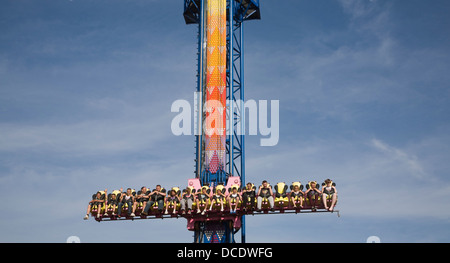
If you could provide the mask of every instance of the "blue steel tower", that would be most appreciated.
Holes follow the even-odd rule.
[[[226,74],[227,117],[226,122],[227,131],[226,140],[226,166],[213,174],[205,167],[205,135],[201,133],[205,118],[204,105],[206,90],[205,86],[206,58],[207,53],[206,44],[207,24],[206,17],[206,7],[209,0],[184,0],[184,16],[186,24],[198,24],[198,52],[197,85],[196,90],[198,94],[195,123],[197,133],[195,140],[195,175],[200,181],[201,185],[208,185],[227,184],[230,179],[239,178],[239,185],[245,185],[245,132],[237,133],[236,127],[240,126],[240,131],[244,131],[245,125],[245,111],[240,103],[244,101],[244,22],[250,20],[260,20],[259,0],[226,0],[227,11],[226,32],[226,49],[227,53]],[[219,236],[219,242],[234,242],[234,233],[232,223],[222,220],[215,220],[198,222],[194,229],[196,242],[209,242],[218,241],[213,239],[214,235]],[[245,219],[243,214],[240,219],[241,241],[245,243]]]

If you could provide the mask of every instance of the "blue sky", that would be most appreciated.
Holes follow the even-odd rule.
[[[276,147],[259,147],[259,136],[246,136],[246,172],[248,180],[257,183],[266,178],[270,183],[332,179],[338,184],[340,218],[332,214],[317,214],[247,217],[247,242],[364,242],[370,236],[376,235],[384,242],[450,242],[450,180],[449,176],[450,144],[450,3],[446,1],[357,0],[289,1],[260,0],[262,20],[245,23],[245,69],[246,99],[280,100],[280,140]],[[0,188],[3,211],[0,215],[0,242],[65,242],[69,236],[78,236],[82,242],[192,242],[192,233],[187,231],[185,219],[105,223],[82,220],[91,194],[100,189],[162,185],[166,187],[183,186],[193,175],[194,140],[192,136],[174,136],[169,128],[175,114],[170,111],[172,102],[181,99],[192,101],[196,74],[196,27],[184,25],[182,0],[61,0],[19,1],[5,0],[0,11]]]

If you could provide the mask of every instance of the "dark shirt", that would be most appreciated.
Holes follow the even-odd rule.
[[[266,197],[266,198],[270,196],[270,188],[261,188],[260,195],[262,197]]]

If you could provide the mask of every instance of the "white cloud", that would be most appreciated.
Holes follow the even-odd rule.
[[[419,162],[417,156],[410,155],[403,151],[394,147],[388,145],[380,140],[376,139],[372,139],[371,144],[377,149],[386,154],[387,158],[393,162],[404,163],[409,170],[410,170],[411,174],[419,179],[424,179],[425,173],[422,166]]]
[[[354,19],[356,18],[360,18],[368,15],[375,10],[376,5],[376,1],[372,0],[338,0],[338,1],[342,6],[345,12],[349,13]]]
[[[0,151],[27,151],[37,149],[41,152],[55,152],[63,154],[87,155],[100,154],[111,154],[148,148],[154,146],[157,141],[166,139],[170,135],[170,130],[164,125],[170,117],[170,114],[156,116],[149,116],[149,118],[132,118],[128,119],[116,118],[105,120],[88,120],[77,123],[67,124],[40,124],[36,125],[20,124],[1,124],[0,128],[2,135],[0,138]]]

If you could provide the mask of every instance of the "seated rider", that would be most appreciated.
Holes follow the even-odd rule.
[[[238,194],[237,187],[232,187],[232,191],[227,198],[227,200],[229,204],[230,213],[236,213],[236,211],[238,204],[241,199],[241,196],[239,192]],[[235,205],[234,210],[232,207],[231,200],[234,199]]]
[[[89,214],[91,210],[91,207],[96,206],[97,206],[97,217],[101,217],[100,216],[101,207],[105,201],[105,198],[99,190],[93,197],[91,201],[89,201],[89,202],[86,215],[85,214],[84,220],[86,220],[89,218]],[[105,189],[105,197],[106,195],[107,189]]]
[[[174,207],[172,213],[175,214],[176,214],[176,211],[177,205],[180,201],[175,190],[173,189],[172,189],[169,194],[167,198],[166,199],[166,207],[165,214],[168,214],[168,208],[171,203],[172,203],[173,207]]]
[[[293,204],[294,208],[299,208],[303,208],[303,198],[304,192],[300,190],[299,186],[295,184],[291,192],[290,193],[290,197]],[[299,200],[299,206],[297,207],[296,204],[295,199]]]
[[[136,197],[136,200],[137,204],[143,203],[142,204],[142,206],[144,209],[149,199],[149,190],[144,186],[142,186],[140,191],[138,191],[138,193]]]
[[[157,203],[159,212],[163,212],[162,211],[164,207],[164,199],[166,195],[166,193],[165,189],[162,189],[161,185],[157,185],[155,189],[149,195],[150,200],[145,207],[143,213],[144,215],[148,214],[149,209],[153,206],[153,204]]]
[[[218,185],[215,192],[212,196],[212,198],[211,205],[209,210],[212,211],[213,205],[216,203],[220,202],[221,208],[221,210],[219,211],[223,212],[224,210],[223,205],[223,201],[226,197],[224,193],[219,189],[218,190],[219,185]]]
[[[118,204],[118,199],[119,199],[116,195],[116,193],[112,192],[114,193],[111,193],[109,197],[107,202],[109,207],[109,205],[110,205],[112,209],[112,216],[116,215],[115,214],[114,212],[116,208],[116,207]],[[105,210],[105,214],[107,214],[106,212]]]
[[[202,187],[200,193],[199,191],[196,195],[197,209],[197,213],[200,213],[200,202],[204,202],[205,204],[205,209],[201,212],[203,216],[205,213],[206,208],[209,203],[210,196],[207,191],[207,187]]]
[[[255,201],[255,194],[256,196],[255,190],[252,183],[248,182],[250,183],[247,183],[246,188],[243,189],[242,194],[242,198],[243,202],[247,202],[250,199],[251,208],[253,209]],[[247,209],[247,205],[244,205],[243,210],[245,210]]]
[[[332,181],[330,179],[326,179],[325,181],[325,185],[322,190],[323,190],[322,194],[322,198],[324,205],[325,209],[332,212],[336,203],[337,195],[337,191],[334,185],[332,185]],[[331,203],[330,207],[327,206],[327,197],[330,196],[332,200]]]
[[[187,186],[182,196],[181,203],[181,208],[182,214],[185,214],[186,207],[187,205],[188,213],[189,214],[191,214],[192,206],[195,198],[194,194],[191,193],[191,188]]]
[[[268,184],[266,180],[264,180],[263,182],[262,180],[262,185],[260,186],[258,191],[257,206],[258,211],[260,211],[262,207],[262,202],[263,198],[267,198],[269,202],[270,206],[270,209],[273,211],[274,204],[273,193],[272,189]]]
[[[128,213],[128,216],[133,217],[135,216],[134,212],[135,208],[135,198],[132,194],[132,189],[128,187],[126,193],[122,193],[120,199],[118,207],[118,217],[120,217],[122,212],[122,208],[126,203],[128,207],[127,215]],[[122,188],[119,190],[122,191]]]
[[[310,187],[305,193],[305,195],[309,198],[312,211],[316,211],[316,203],[321,193],[321,192],[317,187],[316,181],[315,183],[314,181],[310,183]]]

